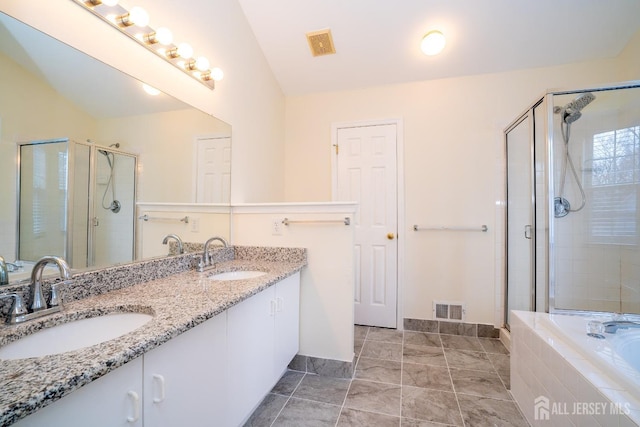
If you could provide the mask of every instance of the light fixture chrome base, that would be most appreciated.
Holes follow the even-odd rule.
[[[150,34],[154,34],[155,30],[149,26],[139,27],[132,25],[119,24],[119,17],[128,16],[129,11],[120,5],[108,6],[97,0],[71,0],[109,24],[164,60],[189,76],[212,90],[215,88],[215,81],[212,76],[211,70],[200,71],[187,69],[183,65],[189,61],[177,56],[171,56],[166,53],[177,51],[178,47],[172,44],[165,45],[161,48],[159,48],[160,43],[157,43],[155,37],[149,37]]]

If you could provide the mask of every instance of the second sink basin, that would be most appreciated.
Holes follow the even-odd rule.
[[[233,271],[214,274],[210,276],[211,279],[216,280],[221,280],[225,281],[234,280],[244,280],[258,277],[268,274],[262,271],[246,270],[239,270],[237,271]]]
[[[94,345],[117,338],[142,326],[151,320],[154,316],[144,313],[118,312],[95,317],[71,321],[41,330],[0,347],[0,359],[19,359],[57,354],[76,350]]]

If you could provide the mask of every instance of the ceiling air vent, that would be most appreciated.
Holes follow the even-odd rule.
[[[313,56],[318,56],[332,54],[336,54],[335,49],[330,29],[325,29],[327,30],[322,30],[308,33],[306,34],[307,40]]]

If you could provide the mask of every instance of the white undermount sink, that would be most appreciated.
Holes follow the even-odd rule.
[[[233,271],[214,274],[210,276],[211,279],[216,280],[226,281],[235,280],[243,280],[255,278],[268,274],[262,271],[246,270],[239,270],[237,271]]]
[[[117,312],[96,317],[72,321],[44,329],[21,338],[18,340],[5,345],[0,348],[0,359],[19,359],[57,354],[76,350],[94,345],[120,337],[142,326],[154,317],[150,314],[127,312]]]

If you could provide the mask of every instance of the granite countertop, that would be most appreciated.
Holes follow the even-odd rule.
[[[82,349],[65,353],[35,358],[12,360],[0,360],[0,426],[7,426],[167,341],[300,270],[306,265],[306,259],[287,262],[259,259],[258,260],[238,259],[217,263],[214,269],[201,273],[192,270],[66,303],[62,312],[18,325],[0,327],[0,346],[10,342],[43,325],[50,326],[72,320],[115,312],[141,312],[153,315],[153,319],[136,330],[113,340]],[[260,270],[268,273],[259,277],[245,280],[219,281],[208,278],[213,274],[235,270]]]

